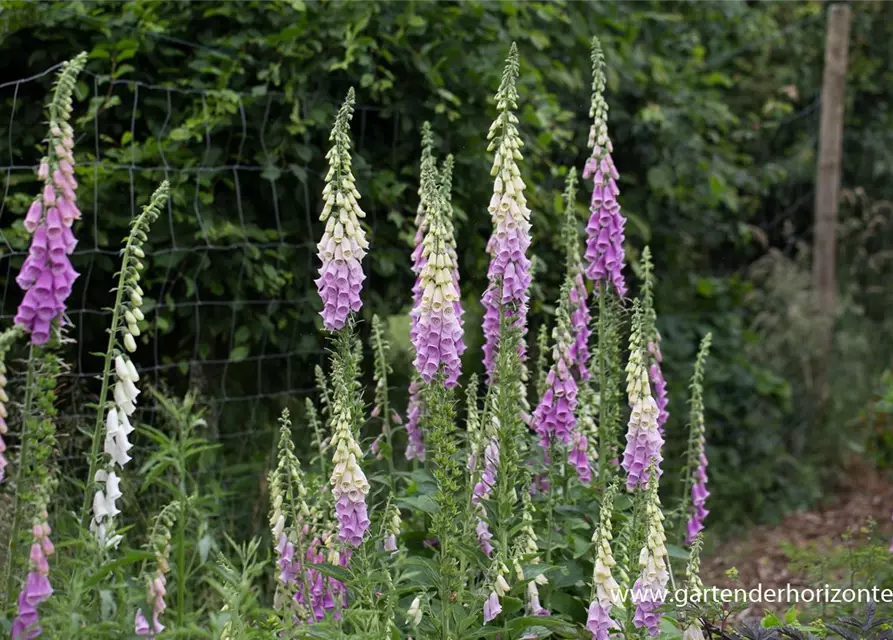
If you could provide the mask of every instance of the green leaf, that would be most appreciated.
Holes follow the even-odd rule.
[[[150,560],[155,559],[155,554],[145,551],[133,550],[128,552],[123,556],[108,562],[98,568],[96,572],[88,578],[85,584],[88,588],[100,583],[109,574],[117,569],[128,565]]]
[[[418,496],[413,496],[402,498],[397,501],[398,506],[411,510],[419,510],[432,515],[439,512],[439,507],[435,501],[428,495],[422,495]]]
[[[233,362],[238,362],[244,360],[249,354],[249,347],[242,345],[234,348],[230,353],[229,360]]]
[[[351,574],[345,568],[327,563],[321,563],[319,564],[311,564],[310,566],[316,569],[321,573],[327,576],[338,580],[347,584],[351,579]]]

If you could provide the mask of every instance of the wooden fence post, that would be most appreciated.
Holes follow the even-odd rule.
[[[835,319],[836,277],[835,272],[836,236],[841,182],[845,87],[851,14],[850,6],[846,4],[834,4],[829,9],[824,64],[815,200],[815,223],[813,253],[813,284],[817,298],[821,354],[817,373],[816,390],[823,405],[828,393],[828,375],[833,345],[833,331]]]

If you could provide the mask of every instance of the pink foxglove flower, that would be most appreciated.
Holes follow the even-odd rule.
[[[611,522],[615,489],[611,485],[605,493],[601,509],[599,526],[595,531],[592,539],[596,554],[593,573],[593,591],[594,597],[588,609],[586,628],[592,635],[592,640],[607,640],[619,626],[611,616],[612,610],[615,606],[621,607],[623,603],[620,594],[620,588],[612,573],[612,569],[616,566],[610,544],[612,539]]]
[[[601,282],[612,285],[619,297],[625,297],[627,290],[622,272],[625,258],[624,247],[624,229],[626,220],[621,213],[617,198],[619,191],[616,181],[619,177],[611,155],[613,147],[608,135],[607,124],[608,107],[603,95],[605,87],[604,57],[597,39],[593,38],[592,62],[593,66],[593,91],[590,112],[593,122],[590,130],[589,145],[592,149],[592,154],[585,167],[583,177],[594,181],[590,205],[590,219],[587,226],[587,245],[585,253],[587,263],[586,276],[598,286]]]
[[[422,404],[420,384],[418,380],[413,380],[410,385],[409,390],[410,395],[407,412],[407,431],[408,441],[405,453],[407,460],[417,460],[420,462],[425,462],[425,448],[424,437],[421,428]]]
[[[709,512],[706,508],[706,503],[709,493],[706,486],[708,461],[706,453],[706,438],[704,418],[703,383],[706,360],[709,354],[712,335],[707,333],[702,340],[695,365],[695,369],[691,385],[692,390],[691,405],[688,469],[694,468],[694,476],[691,482],[691,494],[692,508],[686,529],[686,543],[691,544],[695,538],[704,528],[704,521]]]
[[[2,354],[0,354],[0,483],[4,479],[5,473],[5,467],[9,464],[5,455],[6,449],[6,445],[4,437],[8,432],[6,420],[8,413],[6,405],[9,400],[8,395],[5,389],[7,382],[6,372],[7,372],[6,366],[2,359]]]
[[[656,333],[654,341],[648,343],[648,351],[652,358],[652,363],[649,370],[649,374],[653,387],[653,392],[659,412],[658,417],[658,426],[662,436],[664,432],[664,427],[669,416],[667,408],[668,404],[668,397],[665,378],[664,378],[661,367],[662,359],[662,353],[660,347],[660,335]]]
[[[336,501],[335,507],[336,515],[340,525],[339,539],[356,548],[361,544],[370,525],[367,509],[366,498],[370,488],[365,475],[359,465],[363,455],[352,433],[350,419],[352,408],[346,405],[349,401],[337,393],[333,409],[333,430],[332,445],[335,451],[333,458],[333,469],[330,480],[333,495]]]
[[[47,155],[42,158],[38,170],[38,177],[43,183],[41,194],[29,207],[24,223],[25,229],[33,234],[29,253],[16,280],[25,293],[15,317],[15,323],[25,328],[31,335],[32,344],[44,344],[49,340],[51,323],[62,316],[74,282],[78,275],[71,265],[69,257],[77,244],[71,229],[73,222],[82,216],[76,204],[78,183],[74,175],[74,133],[69,121],[72,114],[72,97],[77,77],[86,62],[86,54],[82,54],[63,64],[57,77],[54,97],[48,108],[49,116],[49,133],[46,139]]]
[[[636,607],[633,622],[635,627],[646,629],[651,636],[659,636],[660,614],[658,610],[663,604],[669,576],[666,560],[667,560],[666,540],[662,521],[664,517],[662,513],[657,488],[657,478],[653,477],[648,483],[649,494],[645,517],[647,528],[646,540],[639,556],[640,574],[633,588],[632,597]]]
[[[58,124],[52,122],[50,136],[51,148],[50,155],[42,160],[41,167],[58,166],[63,163],[67,170],[53,169],[52,179],[46,178],[41,196],[32,203],[25,218],[25,226],[33,235],[28,255],[17,278],[17,282],[26,294],[16,314],[15,322],[30,332],[33,344],[45,344],[49,339],[51,322],[62,315],[66,307],[66,300],[78,275],[74,270],[68,257],[74,250],[77,243],[71,229],[73,221],[82,217],[75,201],[77,184],[73,174],[73,132],[69,124],[64,121]],[[52,144],[57,134],[61,137],[59,144]],[[59,151],[64,155],[55,155]]]
[[[488,623],[497,617],[501,613],[502,609],[500,601],[495,591],[491,591],[483,607],[484,622]]]
[[[574,277],[574,285],[570,290],[571,306],[571,322],[574,338],[574,342],[571,348],[571,356],[576,368],[574,372],[578,379],[585,381],[590,379],[591,375],[588,368],[589,352],[588,344],[591,331],[589,326],[590,320],[590,313],[587,300],[588,294],[582,274],[578,273]]]
[[[326,330],[337,331],[343,328],[350,313],[359,311],[362,305],[360,294],[365,277],[360,264],[369,246],[359,220],[366,217],[358,202],[360,197],[351,170],[349,123],[353,115],[354,93],[351,88],[346,100],[339,111],[330,136],[332,146],[326,156],[330,166],[323,192],[324,206],[319,219],[326,224],[324,233],[317,247],[321,265],[318,277],[315,281],[324,306],[321,313]]]
[[[644,356],[642,313],[637,301],[634,313],[633,326],[630,338],[630,357],[626,368],[627,374],[627,390],[631,411],[626,438],[627,444],[623,455],[622,466],[628,472],[627,486],[629,490],[645,486],[649,479],[649,468],[653,466],[657,475],[661,475],[660,463],[662,459],[661,450],[664,442],[658,427],[658,407],[651,393],[647,367]]]
[[[569,307],[571,303],[570,294],[573,283],[569,278],[565,283],[561,290],[556,326],[553,332],[554,343],[552,356],[553,362],[546,379],[546,389],[533,415],[533,425],[547,458],[552,439],[556,437],[569,452],[568,460],[574,467],[581,482],[588,483],[591,479],[591,471],[587,453],[588,445],[586,436],[579,430],[574,412],[577,407],[577,383],[572,373],[575,364],[573,359],[572,350],[574,339],[571,333]]]
[[[707,481],[707,468],[708,462],[707,457],[703,450],[703,443],[701,446],[702,450],[699,456],[698,466],[695,472],[695,481],[692,486],[691,495],[693,510],[687,523],[686,534],[686,542],[690,544],[700,531],[704,530],[704,520],[709,513],[705,506],[707,498],[710,494],[706,487]]]
[[[489,527],[484,517],[485,513],[482,500],[489,498],[494,488],[500,459],[499,443],[494,435],[488,441],[483,451],[484,465],[480,478],[473,488],[472,503],[477,508],[479,513],[476,531],[480,545],[485,554],[490,557],[494,548],[491,543],[492,537]]]
[[[413,340],[416,356],[414,364],[421,378],[428,383],[433,382],[440,371],[445,374],[444,385],[451,388],[457,384],[460,368],[459,356],[463,333],[456,310],[460,297],[453,278],[457,268],[450,248],[452,240],[448,235],[444,220],[447,214],[447,204],[438,187],[433,167],[429,164],[423,167],[422,188],[427,194],[427,227],[422,244],[423,267],[419,275],[420,297],[414,310],[417,318]]]
[[[17,614],[13,622],[11,637],[14,640],[23,640],[39,637],[42,632],[39,622],[38,606],[52,595],[53,590],[48,577],[49,573],[48,557],[54,553],[54,547],[49,537],[51,530],[47,521],[48,514],[44,509],[40,514],[39,521],[32,526],[33,541],[30,551],[30,570],[26,577],[26,582],[19,596]]]
[[[522,159],[520,151],[523,144],[517,129],[517,117],[513,114],[518,105],[518,93],[515,85],[519,69],[517,46],[513,44],[508,57],[500,86],[496,96],[497,108],[500,112],[488,132],[489,150],[495,152],[491,175],[495,177],[493,193],[488,207],[494,229],[487,246],[491,259],[488,271],[489,284],[482,299],[485,312],[483,323],[485,364],[488,376],[492,376],[501,327],[500,318],[504,318],[521,331],[519,349],[522,359],[525,355],[524,342],[528,302],[528,290],[531,282],[530,263],[527,253],[530,243],[530,213],[524,193],[526,186],[521,177],[517,162]]]

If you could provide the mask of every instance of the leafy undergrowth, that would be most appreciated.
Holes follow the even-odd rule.
[[[702,579],[706,586],[753,589],[762,584],[762,589],[784,589],[789,585],[796,589],[823,587],[827,584],[841,588],[891,588],[891,572],[883,566],[889,564],[889,542],[893,527],[890,523],[890,506],[893,502],[893,478],[872,468],[863,461],[855,460],[849,464],[836,490],[812,510],[792,513],[776,524],[754,526],[741,535],[718,544],[706,554],[702,567]],[[783,613],[793,602],[753,602],[736,617],[742,619],[762,616],[767,611]],[[827,617],[838,612],[834,605],[825,606],[800,603],[795,606],[802,612],[801,618]]]

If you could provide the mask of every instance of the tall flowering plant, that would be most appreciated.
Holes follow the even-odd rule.
[[[592,539],[595,555],[593,570],[592,591],[587,616],[586,628],[592,635],[592,640],[607,640],[620,625],[612,616],[612,611],[615,607],[622,609],[623,603],[620,597],[620,587],[613,575],[613,569],[616,565],[611,549],[612,533],[612,518],[617,487],[613,484],[608,487],[603,496],[600,508],[598,528],[594,531]]]
[[[7,404],[9,400],[6,388],[8,382],[7,375],[6,357],[9,350],[22,333],[22,326],[14,325],[0,334],[0,482],[3,481],[8,463],[6,456],[6,444],[4,438],[8,432],[7,420],[8,416]]]
[[[575,412],[577,405],[577,384],[572,372],[574,364],[572,348],[574,341],[571,331],[570,308],[572,304],[571,291],[575,285],[569,276],[562,287],[556,318],[556,326],[553,332],[553,362],[546,379],[546,389],[534,413],[533,422],[541,444],[547,458],[553,438],[557,437],[561,444],[569,450],[568,461],[575,468],[579,480],[585,484],[591,480],[591,472],[587,455],[587,437],[578,427]]]
[[[496,105],[499,112],[488,133],[488,150],[494,153],[491,175],[495,177],[492,197],[488,207],[494,229],[486,247],[491,258],[488,273],[489,284],[482,298],[485,313],[483,322],[485,366],[488,376],[492,377],[503,317],[521,333],[518,348],[523,360],[525,352],[523,339],[527,329],[528,290],[531,282],[530,261],[526,253],[530,245],[530,213],[524,193],[526,187],[517,164],[522,158],[521,150],[523,143],[517,128],[518,119],[514,112],[518,107],[518,95],[516,83],[519,72],[519,60],[517,46],[513,43],[504,69],[500,86],[496,94]]]
[[[633,623],[635,627],[646,629],[650,637],[659,635],[660,615],[657,611],[664,601],[664,596],[669,579],[667,559],[666,538],[663,525],[664,518],[658,493],[658,475],[652,465],[649,471],[646,490],[647,498],[644,517],[646,534],[645,543],[640,552],[639,559],[640,575],[633,587],[633,599],[636,605]]]
[[[651,256],[650,247],[646,246],[643,250],[641,259],[643,270],[643,277],[642,302],[645,319],[647,348],[650,360],[649,375],[652,385],[652,390],[658,409],[658,428],[663,436],[665,423],[669,417],[667,387],[661,366],[663,358],[660,346],[661,338],[656,326],[656,313],[654,303],[654,268]]]
[[[329,480],[335,500],[335,514],[340,526],[339,539],[348,546],[355,547],[361,544],[370,525],[366,502],[369,485],[359,463],[363,455],[353,434],[360,416],[358,410],[356,357],[354,345],[352,313],[360,310],[362,303],[360,296],[364,279],[361,263],[368,245],[360,220],[366,217],[358,202],[360,198],[352,172],[350,126],[356,96],[352,87],[336,116],[330,137],[332,145],[327,154],[329,168],[323,193],[324,206],[320,218],[325,224],[323,236],[318,245],[318,255],[321,261],[320,275],[316,282],[323,305],[322,318],[326,329],[337,333],[333,338],[336,346],[332,362],[335,389],[328,409],[332,435],[330,447],[334,450],[332,472]]]
[[[589,356],[590,316],[588,302],[588,292],[584,278],[584,267],[580,252],[580,242],[577,224],[576,207],[577,181],[577,171],[572,166],[568,171],[564,196],[565,206],[563,232],[567,262],[567,269],[573,285],[570,291],[571,307],[571,318],[574,340],[571,350],[574,364],[574,376],[581,381],[588,381],[591,377],[588,367]]]
[[[626,438],[627,442],[623,456],[622,465],[627,474],[627,490],[646,487],[651,471],[661,474],[660,463],[662,459],[661,450],[664,442],[658,427],[658,407],[651,393],[645,354],[645,320],[640,301],[635,301],[629,347],[629,361],[626,368],[627,376],[627,392],[631,409]]]
[[[40,195],[32,203],[25,217],[24,226],[33,235],[28,255],[16,280],[25,293],[14,321],[31,333],[31,342],[36,345],[44,344],[49,340],[52,321],[62,316],[66,307],[66,300],[78,275],[73,269],[68,256],[73,252],[77,242],[71,230],[73,222],[82,216],[76,202],[77,181],[74,175],[74,133],[69,121],[72,113],[72,97],[77,77],[86,62],[87,54],[83,53],[63,64],[57,78],[53,97],[48,107],[49,134],[46,140],[47,152],[40,162],[38,176],[44,185]]]
[[[134,414],[140,391],[136,385],[140,377],[130,355],[137,350],[136,338],[141,335],[140,323],[145,319],[142,310],[144,293],[139,283],[145,253],[143,247],[148,238],[148,231],[167,203],[170,191],[168,182],[164,181],[154,193],[149,203],[133,220],[122,251],[122,259],[109,333],[109,342],[105,353],[101,388],[89,459],[89,469],[83,511],[85,519],[91,513],[89,527],[102,547],[117,547],[122,537],[115,533],[114,519],[120,512],[116,502],[122,497],[120,471],[131,459],[129,436],[134,430],[129,418]],[[100,442],[104,442],[101,456]]]
[[[703,337],[697,357],[690,387],[691,391],[689,435],[689,441],[685,471],[687,494],[683,498],[682,505],[688,505],[690,500],[690,514],[686,526],[685,537],[686,543],[691,544],[695,538],[704,528],[704,520],[709,512],[706,507],[706,501],[709,494],[707,487],[707,464],[703,390],[706,364],[712,340],[712,334],[708,333]]]
[[[319,219],[325,223],[324,233],[317,247],[321,265],[316,283],[323,306],[321,314],[325,328],[330,331],[337,331],[343,328],[350,313],[359,311],[362,305],[360,294],[365,277],[361,264],[369,245],[360,222],[366,216],[358,202],[360,198],[351,169],[351,143],[349,125],[353,114],[355,95],[352,87],[338,112],[329,138],[332,144],[326,155],[329,167],[323,192],[324,206]]]
[[[598,286],[609,283],[620,298],[625,297],[627,290],[623,274],[625,254],[624,245],[624,230],[626,219],[622,216],[617,198],[619,191],[616,181],[619,177],[611,155],[613,148],[607,129],[608,105],[603,96],[606,84],[604,55],[599,40],[594,37],[592,41],[592,61],[593,79],[590,115],[593,119],[588,140],[592,151],[584,169],[583,178],[593,180],[593,189],[590,205],[591,214],[587,228],[587,243],[585,255],[587,262],[586,276]]]

